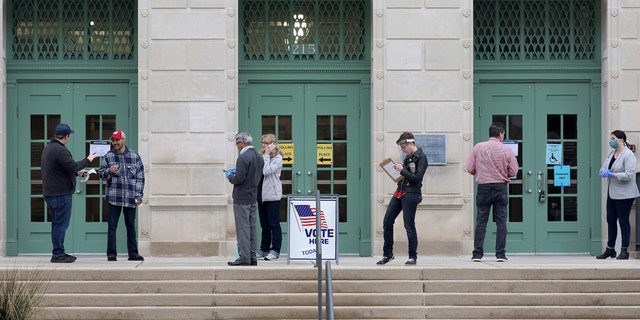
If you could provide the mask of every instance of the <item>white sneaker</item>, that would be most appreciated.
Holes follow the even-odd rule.
[[[263,259],[271,261],[272,260],[277,260],[279,257],[276,251],[271,250],[267,256]]]
[[[265,252],[260,249],[257,249],[256,252],[256,258],[264,258],[266,256]]]

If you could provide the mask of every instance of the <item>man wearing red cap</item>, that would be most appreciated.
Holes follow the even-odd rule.
[[[143,191],[145,179],[144,174],[144,167],[140,156],[125,145],[126,137],[125,133],[120,130],[115,130],[111,136],[112,149],[106,153],[99,170],[100,177],[107,182],[105,195],[108,203],[108,228],[107,255],[108,261],[117,261],[116,231],[121,211],[124,216],[124,220],[127,231],[127,238],[128,260],[143,261],[143,257],[138,254],[137,236],[135,227],[136,207],[142,204]]]

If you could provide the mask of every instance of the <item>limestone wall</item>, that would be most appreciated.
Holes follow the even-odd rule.
[[[226,246],[234,231],[230,203],[231,188],[222,171],[233,164],[237,153],[233,141],[237,126],[237,1],[193,0],[174,1],[162,0],[139,0],[139,127],[140,133],[139,150],[148,167],[147,205],[139,209],[140,248],[152,255],[221,255],[228,253]]]
[[[464,170],[464,163],[473,145],[473,77],[472,0],[417,1],[374,1],[373,18],[373,35],[374,49],[372,71],[373,92],[372,107],[374,135],[372,161],[389,157],[400,158],[400,153],[395,142],[400,133],[407,131],[423,134],[445,134],[447,143],[447,164],[443,166],[430,166],[426,172],[423,190],[424,198],[416,217],[419,240],[419,254],[458,254],[470,249],[471,230],[473,225],[473,204],[470,200],[473,189],[473,179]],[[375,197],[372,201],[373,216],[374,256],[382,253],[382,219],[395,185],[375,167],[372,178]],[[406,235],[400,217],[395,226],[397,255],[406,255]]]

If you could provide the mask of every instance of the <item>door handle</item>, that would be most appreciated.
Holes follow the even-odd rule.
[[[312,171],[308,171],[307,174],[307,175],[311,177],[311,186],[312,188],[315,187],[315,176]],[[308,189],[307,192],[308,194],[312,194],[314,190],[310,189]]]
[[[302,193],[301,192],[301,189],[297,189],[299,177],[303,174],[302,173],[301,171],[297,171],[295,174],[295,176],[293,179],[293,190],[298,194]]]
[[[75,191],[76,194],[80,194],[84,193],[86,182],[81,181],[78,183],[76,183],[76,187],[77,187]]]
[[[543,203],[546,201],[545,188],[546,187],[545,174],[543,171],[538,171],[537,176],[538,187],[539,199],[538,197],[539,202]]]
[[[533,173],[532,171],[528,171],[527,170],[526,177],[524,177],[525,189],[527,193],[531,193],[533,192],[532,189],[529,188],[529,182],[528,182],[531,175],[533,175]]]

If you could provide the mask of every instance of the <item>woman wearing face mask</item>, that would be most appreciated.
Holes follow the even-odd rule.
[[[601,177],[607,179],[608,190],[607,193],[607,214],[606,218],[608,226],[608,236],[607,247],[604,252],[595,258],[600,259],[612,258],[616,257],[615,243],[617,236],[617,221],[619,221],[621,232],[621,252],[616,259],[629,259],[628,247],[630,242],[630,223],[629,219],[631,207],[635,198],[640,196],[636,183],[635,175],[637,160],[635,156],[628,146],[626,134],[620,130],[616,130],[611,133],[609,144],[613,150],[608,153],[600,172]]]

